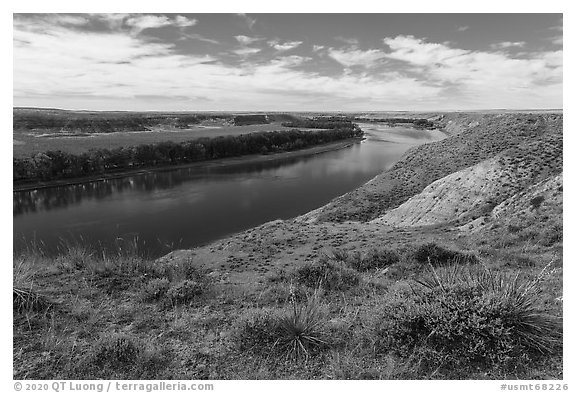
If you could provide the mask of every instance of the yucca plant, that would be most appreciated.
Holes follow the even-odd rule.
[[[319,304],[317,292],[303,304],[299,305],[296,300],[295,294],[291,291],[291,310],[278,318],[277,331],[278,337],[273,346],[285,351],[287,357],[302,358],[308,359],[311,353],[315,351],[320,350],[328,346],[323,329],[323,315]]]

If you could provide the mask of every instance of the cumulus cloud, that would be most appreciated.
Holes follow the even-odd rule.
[[[526,42],[522,41],[518,42],[514,42],[506,41],[504,42],[496,43],[491,45],[491,48],[496,49],[504,49],[517,47],[520,48],[525,46]]]
[[[378,63],[382,59],[386,57],[385,53],[376,49],[363,50],[357,49],[338,49],[330,48],[328,51],[328,55],[336,61],[346,67],[356,66],[371,67]]]
[[[175,19],[175,20],[174,24],[179,27],[186,27],[193,26],[197,24],[197,19],[191,19],[181,15],[177,15]]]
[[[272,40],[268,42],[270,46],[279,51],[286,51],[294,49],[301,45],[304,42],[300,41],[292,41],[281,43],[277,40]]]
[[[240,44],[245,45],[249,45],[262,39],[254,37],[250,37],[243,35],[238,35],[234,37]]]
[[[157,28],[169,25],[171,24],[170,20],[165,16],[143,15],[139,16],[135,16],[129,18],[125,21],[126,25],[130,26],[136,31],[141,31],[150,28]]]
[[[462,32],[467,31],[469,28],[469,26],[465,25],[461,26],[459,26],[457,27],[457,31]]]
[[[530,99],[542,103],[553,98],[555,108],[561,106],[562,77],[562,51],[549,51],[532,53],[529,58],[516,58],[507,53],[464,50],[450,47],[444,44],[432,43],[410,36],[399,36],[384,39],[384,43],[388,45],[391,50],[386,57],[404,62],[420,71],[422,78],[432,83],[448,85],[457,90],[463,95],[489,107],[518,107],[518,102],[525,102]],[[528,103],[525,107],[538,105]]]

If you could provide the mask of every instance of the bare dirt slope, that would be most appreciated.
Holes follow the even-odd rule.
[[[488,213],[498,204],[535,183],[562,171],[562,139],[557,135],[546,134],[522,143],[478,164],[451,174],[430,184],[420,193],[414,196],[398,207],[387,212],[372,222],[402,227],[443,224],[451,222],[464,223],[475,219]]]

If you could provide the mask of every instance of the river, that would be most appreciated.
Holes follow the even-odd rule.
[[[106,249],[125,246],[136,241],[141,252],[153,257],[162,255],[174,249],[198,246],[272,220],[292,218],[324,205],[334,198],[356,188],[384,170],[395,164],[410,147],[439,139],[443,136],[439,131],[418,130],[404,127],[391,127],[375,124],[359,124],[366,134],[365,140],[343,149],[310,156],[293,157],[280,160],[256,163],[247,162],[225,166],[197,167],[154,172],[115,179],[13,193],[13,219],[14,251],[19,252],[34,244],[53,254],[65,245],[80,243]]]

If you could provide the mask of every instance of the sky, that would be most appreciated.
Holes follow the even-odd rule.
[[[161,111],[359,111],[523,109],[562,109],[563,53],[563,20],[561,14],[13,14],[13,105],[69,109]]]

